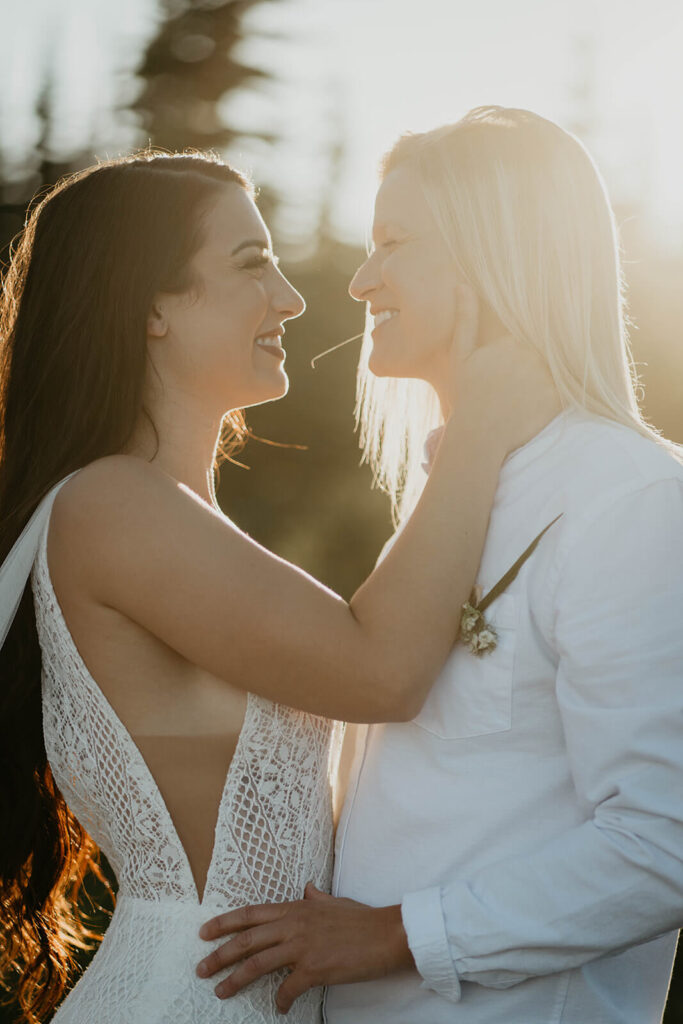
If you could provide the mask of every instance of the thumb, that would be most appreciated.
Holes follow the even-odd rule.
[[[315,900],[325,900],[334,898],[318,889],[310,880],[305,886],[304,895],[304,899]]]
[[[479,321],[479,305],[477,295],[470,285],[460,281],[455,287],[455,326],[452,345],[453,349],[453,355],[457,362],[461,362],[467,359],[477,346]]]

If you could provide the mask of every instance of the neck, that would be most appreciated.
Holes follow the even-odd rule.
[[[194,396],[166,386],[163,395],[145,403],[150,416],[142,415],[132,439],[126,450],[130,454],[150,462],[193,491],[211,505],[215,504],[213,467],[223,414],[209,415]]]

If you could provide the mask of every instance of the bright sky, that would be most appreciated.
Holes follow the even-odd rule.
[[[262,35],[245,44],[243,56],[278,76],[259,93],[231,97],[225,109],[234,122],[274,129],[284,137],[274,151],[246,145],[231,158],[251,169],[257,180],[278,183],[290,198],[282,227],[300,235],[314,225],[322,186],[329,178],[329,145],[341,134],[345,154],[332,217],[339,233],[351,240],[363,239],[370,216],[378,159],[400,133],[454,120],[471,107],[486,103],[528,107],[571,128],[579,117],[593,119],[594,133],[584,139],[595,154],[616,199],[645,203],[664,237],[680,246],[683,228],[683,4],[675,0],[479,0],[272,0],[251,10],[247,22]],[[134,141],[130,128],[111,115],[111,108],[152,29],[158,8],[156,0],[60,0],[0,0],[4,30],[0,40],[0,139],[6,152],[22,153],[35,129],[30,112],[45,56],[52,53],[60,88],[54,98],[59,127],[56,142],[86,143],[92,133],[100,153],[123,150]]]

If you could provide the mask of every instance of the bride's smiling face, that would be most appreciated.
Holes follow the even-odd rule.
[[[188,267],[194,286],[187,292],[158,294],[148,321],[148,342],[150,353],[165,382],[201,397],[208,411],[219,412],[252,405],[283,397],[289,386],[284,368],[285,352],[281,344],[285,320],[301,315],[305,308],[303,299],[278,269],[267,227],[249,194],[238,185],[227,184],[222,195],[205,214],[202,244]]]
[[[377,376],[422,378],[437,387],[447,371],[448,357],[455,320],[454,285],[456,280],[454,262],[427,202],[416,174],[407,164],[390,171],[383,182],[376,196],[372,252],[356,273],[349,287],[351,297],[368,303],[375,320],[369,368]]]

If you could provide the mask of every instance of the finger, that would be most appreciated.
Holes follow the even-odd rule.
[[[453,341],[456,356],[459,360],[467,358],[476,347],[477,343],[479,319],[479,302],[475,292],[467,283],[461,282],[455,285],[456,323]]]
[[[310,975],[301,970],[294,970],[286,979],[279,988],[276,997],[276,1005],[279,1011],[284,1014],[288,1013],[296,999],[303,995],[306,991],[315,986],[315,983]]]
[[[279,918],[285,913],[288,904],[268,904],[247,906],[217,916],[202,925],[198,935],[205,940],[211,940],[249,928],[260,925],[266,924]]]
[[[255,954],[237,966],[231,975],[216,986],[215,993],[220,999],[230,998],[259,978],[289,965],[294,955],[290,946],[282,945]]]
[[[214,950],[197,965],[196,972],[200,977],[210,977],[221,969],[235,964],[249,956],[278,945],[286,940],[287,936],[283,935],[282,927],[279,921],[236,933],[230,940]]]

